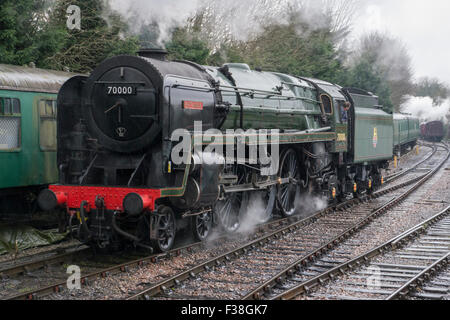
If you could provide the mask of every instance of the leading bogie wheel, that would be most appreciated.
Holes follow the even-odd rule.
[[[158,239],[151,240],[151,244],[154,249],[158,252],[165,252],[170,251],[173,247],[175,239],[176,233],[176,224],[175,217],[174,213],[171,208],[164,206],[159,211],[159,219],[157,227],[157,231]]]

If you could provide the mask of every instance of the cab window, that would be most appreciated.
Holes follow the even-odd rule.
[[[323,114],[328,115],[332,115],[333,113],[333,103],[331,97],[325,94],[322,94],[320,97],[321,105]]]
[[[49,99],[39,100],[39,115],[40,119],[39,128],[39,141],[41,150],[46,151],[56,151],[57,144],[56,135],[57,123],[56,125],[57,114],[56,105],[56,101]]]
[[[21,135],[21,107],[20,100],[15,98],[0,97],[0,151],[16,150],[21,147],[20,139]]]

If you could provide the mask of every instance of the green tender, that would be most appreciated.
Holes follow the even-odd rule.
[[[393,155],[393,120],[392,115],[386,113],[378,109],[360,108],[356,108],[355,134],[354,157],[354,163],[361,163],[386,160],[392,159]]]

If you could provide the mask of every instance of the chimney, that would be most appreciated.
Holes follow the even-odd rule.
[[[159,48],[143,48],[145,49],[140,49],[138,52],[139,56],[147,58],[150,58],[162,61],[167,61],[167,57],[168,53],[166,50]]]

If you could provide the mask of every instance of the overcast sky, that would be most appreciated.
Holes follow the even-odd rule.
[[[438,78],[450,84],[450,0],[358,0],[365,5],[360,7],[360,18],[355,21],[354,32],[358,35],[365,32],[373,30],[386,31],[402,40],[407,46],[410,52],[413,62],[416,77],[429,76]]]

